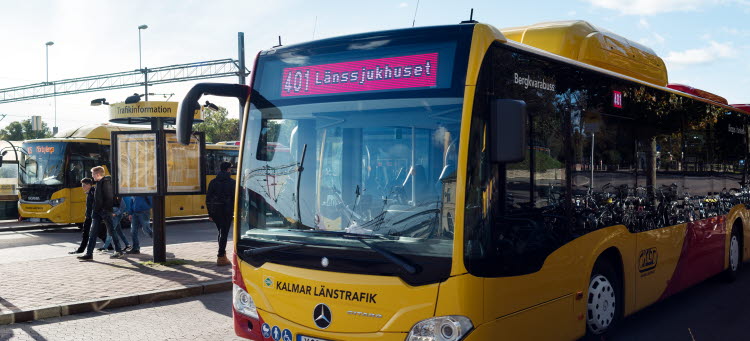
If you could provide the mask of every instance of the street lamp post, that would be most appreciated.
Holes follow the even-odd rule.
[[[49,41],[45,44],[46,54],[46,83],[49,83],[49,65],[48,61],[49,59],[49,55],[48,51],[49,47],[50,46],[54,45],[54,42],[50,41]]]
[[[148,101],[148,81],[147,70],[144,70],[142,66],[142,62],[141,41],[141,31],[147,29],[148,25],[143,24],[143,25],[138,26],[139,40],[139,69],[144,73],[145,97],[144,101]]]
[[[45,43],[46,57],[46,85],[50,85],[49,78],[49,55],[48,51],[50,46],[54,45],[54,41],[49,41]],[[57,134],[56,115],[56,84],[53,88],[54,94],[53,98],[54,104],[54,119],[53,134]]]

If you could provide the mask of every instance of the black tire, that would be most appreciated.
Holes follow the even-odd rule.
[[[615,267],[610,261],[604,258],[600,258],[596,262],[591,274],[589,286],[587,290],[586,329],[586,338],[591,340],[600,339],[610,331],[622,315],[622,311],[624,302],[621,289],[622,288],[620,276]]]
[[[734,224],[732,228],[729,246],[728,250],[727,250],[729,258],[729,265],[724,274],[725,279],[729,282],[735,281],[742,266],[742,240],[740,230],[743,224],[739,224]]]

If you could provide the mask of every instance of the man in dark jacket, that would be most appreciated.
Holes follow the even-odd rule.
[[[86,254],[77,257],[82,260],[89,260],[93,259],[93,252],[96,242],[96,236],[102,222],[105,225],[108,235],[112,237],[115,249],[115,253],[110,256],[110,258],[118,258],[123,256],[122,251],[120,247],[118,235],[114,233],[113,222],[113,210],[114,198],[112,181],[110,176],[105,176],[104,167],[98,166],[91,169],[93,178],[97,183],[94,198],[94,203],[92,213],[92,229],[90,233]]]
[[[89,240],[89,233],[91,229],[92,215],[94,196],[93,180],[87,177],[80,180],[83,191],[86,196],[86,203],[85,220],[82,227],[82,239],[80,245],[76,250],[69,252],[71,254],[83,253],[85,250]],[[104,243],[106,236],[103,230],[97,235]]]
[[[226,255],[226,246],[229,232],[233,218],[234,210],[235,180],[231,178],[230,173],[232,165],[228,162],[222,162],[220,166],[220,173],[209,184],[206,197],[206,205],[208,210],[209,218],[217,225],[219,248],[217,258],[217,265],[232,265]]]

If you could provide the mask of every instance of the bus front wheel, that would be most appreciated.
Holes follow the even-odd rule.
[[[620,315],[619,313],[622,308],[622,303],[620,299],[620,283],[618,275],[610,261],[603,259],[598,259],[592,272],[588,289],[587,304],[587,315],[586,319],[587,329],[587,335],[591,337],[597,336],[605,333],[610,330]]]

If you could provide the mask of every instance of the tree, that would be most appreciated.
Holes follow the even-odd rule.
[[[228,118],[228,113],[227,108],[219,107],[219,110],[214,110],[209,108],[205,108],[205,113],[204,122],[200,123],[194,125],[194,131],[205,132],[206,143],[214,143],[222,141],[232,141],[239,140],[240,131],[239,120],[234,118]]]
[[[20,141],[41,138],[45,138],[52,137],[53,135],[47,124],[42,122],[42,131],[32,131],[31,119],[20,121],[15,121],[11,123],[3,129],[0,129],[0,139],[12,141]]]

